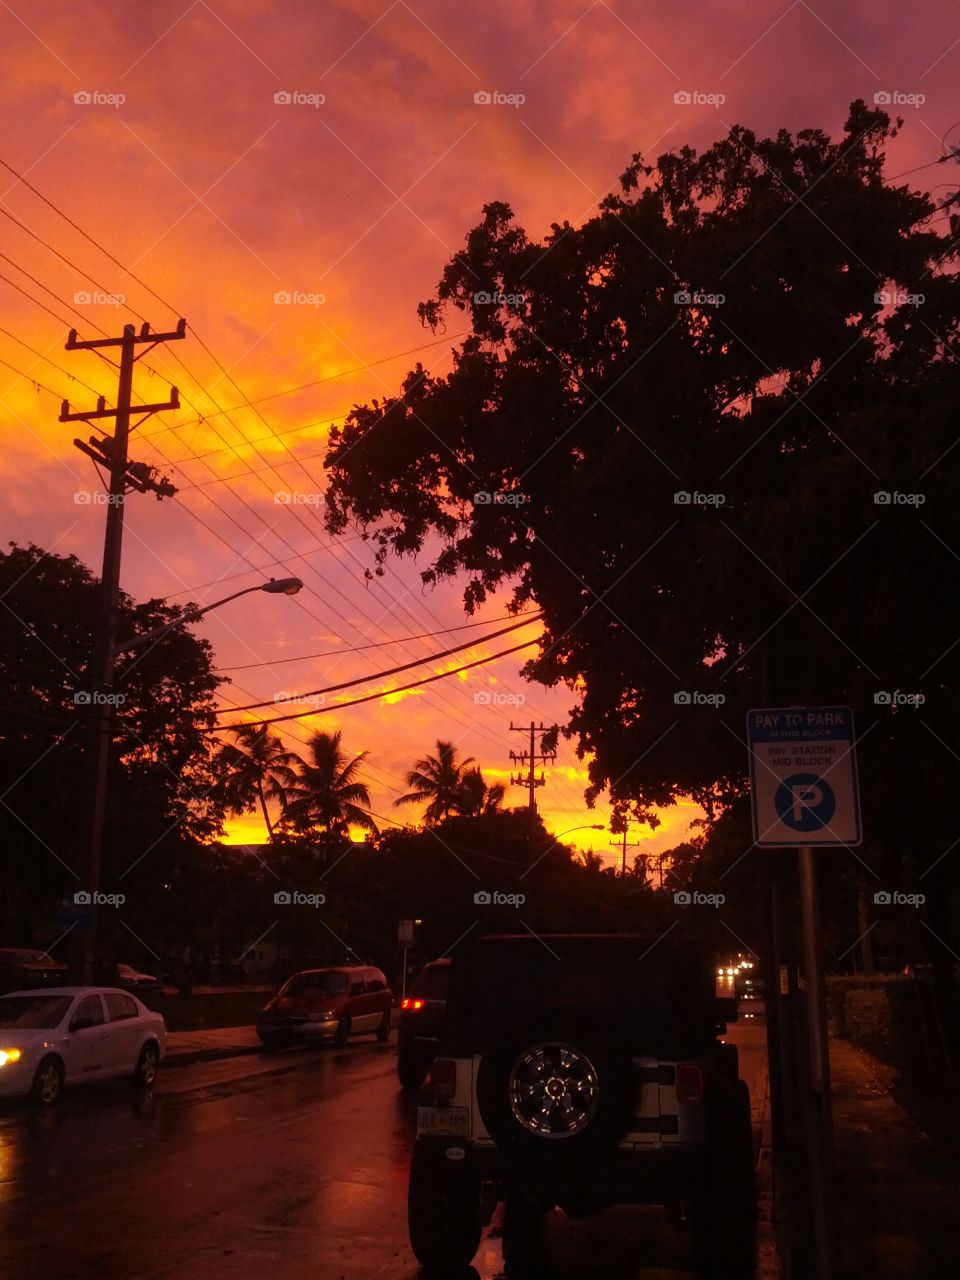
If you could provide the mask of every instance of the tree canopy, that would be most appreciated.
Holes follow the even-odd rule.
[[[37,918],[47,918],[58,897],[78,890],[90,781],[88,724],[89,676],[99,583],[77,558],[10,543],[10,550],[0,554],[0,776],[4,780],[0,824],[2,896],[5,906],[4,937],[29,936]],[[103,866],[103,886],[116,890],[121,874],[133,919],[163,927],[163,899],[173,883],[181,854],[220,833],[224,805],[205,731],[214,725],[214,693],[220,681],[213,671],[211,646],[178,628],[154,644],[118,658],[115,689],[120,698],[115,713]],[[119,610],[120,637],[137,635],[168,623],[181,612],[155,600],[137,603],[124,593]]]
[[[878,839],[919,838],[908,809],[890,792],[889,777],[928,800],[926,841],[946,834],[946,811],[935,795],[950,793],[957,710],[956,584],[959,507],[956,498],[958,283],[931,197],[884,177],[884,149],[902,124],[857,100],[837,140],[815,128],[763,138],[741,125],[702,153],[686,146],[649,164],[637,154],[613,193],[583,225],[555,224],[541,242],[526,235],[505,203],[489,203],[419,316],[439,331],[452,310],[466,313],[472,332],[455,348],[453,372],[441,378],[416,365],[394,397],[357,406],[330,436],[327,524],[337,534],[355,522],[374,540],[378,556],[420,554],[426,584],[463,575],[468,612],[506,586],[516,609],[534,599],[545,617],[541,647],[525,674],[575,693],[565,731],[589,760],[591,798],[606,788],[618,808],[655,821],[654,809],[691,795],[712,813],[743,797],[745,785],[744,711],[758,705],[851,703],[859,718],[862,772]]]

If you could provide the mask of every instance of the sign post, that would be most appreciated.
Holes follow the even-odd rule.
[[[399,921],[398,930],[398,941],[401,946],[403,959],[401,1000],[406,998],[408,959],[408,950],[414,940],[414,933],[415,921],[411,919]]]
[[[833,1147],[828,1041],[815,846],[850,847],[862,839],[852,711],[844,707],[793,707],[751,710],[747,717],[754,841],[759,848],[798,847],[808,1039],[808,1081],[807,1132],[811,1171],[818,1280],[830,1280],[834,1274],[835,1252],[832,1181]]]

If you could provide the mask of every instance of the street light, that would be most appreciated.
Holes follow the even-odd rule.
[[[519,878],[522,879],[545,857],[554,849],[563,837],[574,832],[587,829],[600,830],[605,830],[604,824],[586,824],[567,829],[555,836],[550,844],[544,851],[522,874]]]
[[[94,720],[92,810],[89,845],[86,866],[85,900],[89,908],[89,924],[84,937],[80,977],[83,985],[93,985],[96,975],[97,905],[102,859],[104,824],[107,797],[113,699],[110,695],[114,685],[114,660],[119,655],[160,639],[178,627],[197,620],[205,614],[241,596],[260,590],[273,594],[295,595],[304,585],[299,578],[290,577],[266,582],[242,590],[199,609],[189,609],[170,622],[120,644],[110,643],[109,634],[101,652],[105,656],[99,688],[90,695]]]
[[[160,638],[180,626],[197,620],[207,613],[237,598],[256,591],[262,591],[272,594],[296,595],[302,588],[304,583],[299,578],[290,577],[277,580],[271,579],[267,582],[246,588],[198,609],[189,609],[172,621],[125,642],[113,646],[111,650],[111,659],[123,652],[128,652]]]

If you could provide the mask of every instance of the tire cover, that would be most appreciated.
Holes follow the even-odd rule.
[[[477,1104],[484,1123],[497,1144],[549,1161],[581,1160],[588,1155],[611,1150],[627,1131],[633,1118],[635,1094],[629,1048],[615,1032],[598,1026],[581,1015],[530,1025],[525,1031],[507,1031],[481,1057],[477,1078]]]

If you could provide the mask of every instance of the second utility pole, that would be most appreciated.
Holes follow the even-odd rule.
[[[180,407],[176,388],[172,388],[170,401],[160,404],[135,406],[131,405],[136,347],[185,338],[186,322],[181,319],[175,332],[154,334],[145,323],[138,334],[134,325],[125,325],[122,337],[78,342],[76,330],[70,330],[66,350],[85,350],[120,346],[120,362],[116,409],[107,409],[102,396],[95,411],[72,413],[64,400],[59,421],[93,421],[111,417],[116,422],[113,437],[91,437],[89,443],[76,440],[74,444],[110,473],[99,603],[88,690],[82,691],[90,712],[90,741],[91,775],[89,836],[82,880],[82,896],[76,900],[89,907],[81,961],[77,966],[81,983],[88,986],[96,982],[97,922],[97,897],[99,892],[108,781],[112,720],[115,646],[118,616],[124,501],[128,489],[156,492],[158,499],[176,492],[171,485],[153,480],[150,467],[129,462],[127,454],[131,415],[137,413],[149,417],[153,412]]]
[[[550,763],[556,760],[556,752],[542,752],[538,754],[536,748],[536,737],[549,732],[551,727],[532,723],[528,726],[514,726],[511,721],[510,731],[529,733],[529,752],[525,750],[518,753],[511,751],[509,755],[510,760],[518,765],[520,771],[515,779],[511,773],[511,784],[525,786],[528,790],[528,804],[531,814],[536,814],[536,788],[546,785],[542,771],[539,780],[535,774],[536,763]],[[523,776],[523,769],[527,768],[527,777]]]

